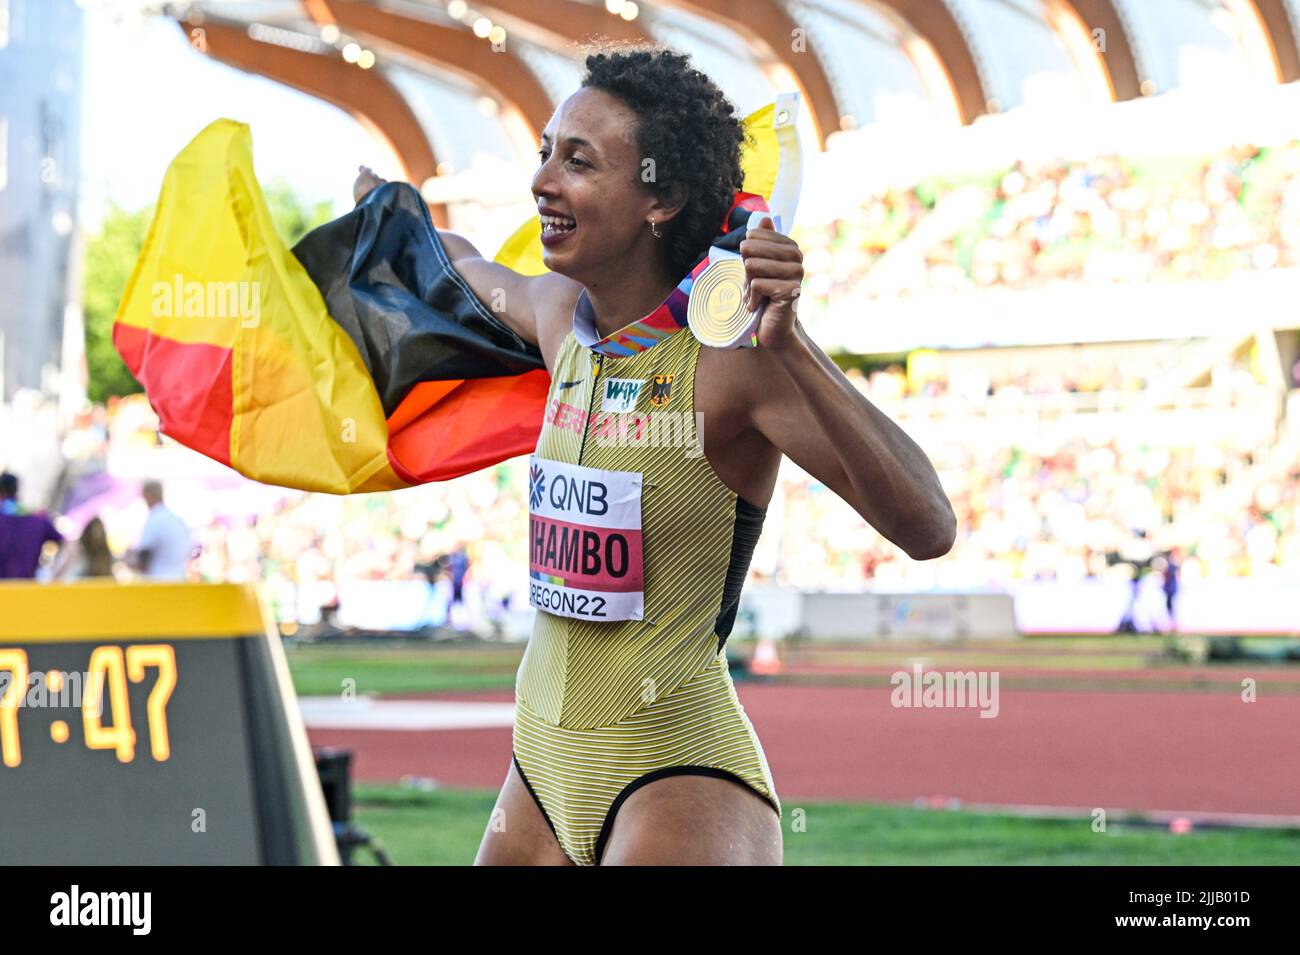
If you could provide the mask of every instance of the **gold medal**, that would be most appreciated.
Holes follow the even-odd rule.
[[[688,304],[688,323],[693,333],[702,344],[725,348],[748,345],[750,334],[757,323],[756,316],[745,308],[743,290],[745,271],[743,260],[737,256],[716,257],[698,277],[691,288]]]

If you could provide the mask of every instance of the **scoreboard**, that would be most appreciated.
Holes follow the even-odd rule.
[[[253,585],[95,582],[52,583],[0,582],[0,861],[11,864],[339,864],[332,829],[278,635]]]

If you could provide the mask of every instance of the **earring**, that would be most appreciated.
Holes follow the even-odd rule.
[[[651,220],[651,227],[652,235],[656,238],[661,238],[662,234],[658,231],[657,227],[657,223],[653,220]]]

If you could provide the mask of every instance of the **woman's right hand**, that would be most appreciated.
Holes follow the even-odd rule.
[[[354,182],[353,191],[355,202],[359,204],[371,190],[388,181],[378,177],[368,166],[360,165],[359,174]]]

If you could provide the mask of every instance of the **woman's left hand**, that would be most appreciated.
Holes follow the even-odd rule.
[[[746,270],[745,307],[752,312],[766,297],[768,301],[757,330],[758,343],[762,348],[777,349],[787,347],[794,342],[797,304],[804,275],[801,250],[793,239],[776,231],[771,216],[766,216],[759,221],[758,227],[749,229],[739,248]]]

